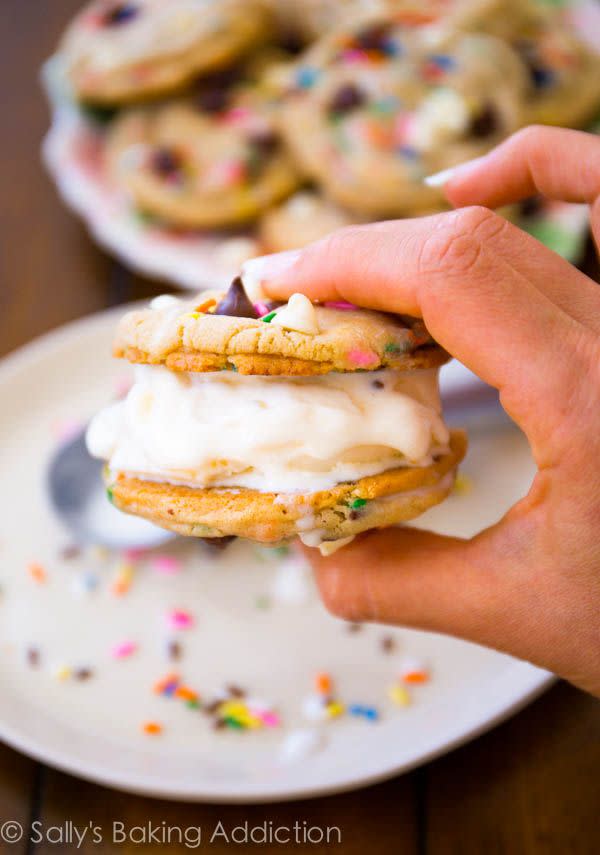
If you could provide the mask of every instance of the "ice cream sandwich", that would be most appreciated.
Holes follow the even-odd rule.
[[[109,498],[118,508],[184,535],[213,539],[236,535],[272,545],[298,536],[306,544],[332,551],[359,533],[408,521],[444,499],[452,490],[456,469],[467,448],[463,432],[449,431],[442,419],[437,372],[449,356],[431,337],[420,319],[361,309],[345,302],[314,305],[306,296],[295,293],[285,305],[251,301],[238,277],[227,292],[204,292],[192,302],[168,296],[157,298],[148,308],[129,312],[119,324],[113,354],[135,364],[135,382],[126,398],[106,408],[93,419],[87,435],[90,453],[107,461],[106,475]]]

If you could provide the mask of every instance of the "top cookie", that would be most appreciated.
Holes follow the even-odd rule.
[[[117,104],[142,100],[178,89],[197,75],[222,67],[257,43],[270,30],[271,16],[262,0],[133,0],[129,2],[112,2],[108,0],[96,0],[85,7],[75,19],[64,36],[61,49],[66,61],[68,77],[79,99],[102,104]]]
[[[170,296],[157,299],[150,308],[133,311],[124,316],[119,326],[114,346],[114,355],[135,363],[162,364],[174,371],[203,372],[230,369],[242,374],[307,376],[333,372],[372,371],[385,366],[399,371],[439,366],[448,359],[447,353],[434,342],[420,319],[360,309],[346,303],[329,303],[314,306],[304,295],[294,295],[287,304],[251,303],[240,281],[236,278],[227,293],[212,291],[203,292],[194,302],[182,301]]]

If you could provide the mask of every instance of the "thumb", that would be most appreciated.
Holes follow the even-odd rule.
[[[469,541],[434,534],[430,532],[408,528],[387,529],[366,534],[332,556],[322,557],[317,550],[304,548],[314,570],[324,604],[336,616],[352,621],[369,621],[406,626],[451,635],[508,653],[553,671],[588,690],[598,691],[598,686],[591,687],[577,669],[583,668],[581,644],[573,630],[573,615],[565,605],[564,591],[555,590],[554,575],[548,568],[539,569],[540,558],[529,555],[532,533],[529,526],[515,506],[508,518]]]
[[[394,623],[457,635],[481,641],[483,632],[490,643],[484,628],[491,623],[498,598],[494,574],[479,571],[472,542],[407,527],[373,531],[357,538],[348,546],[328,557],[321,556],[317,550],[305,548],[305,553],[313,566],[321,595],[327,608],[337,616],[348,620]]]

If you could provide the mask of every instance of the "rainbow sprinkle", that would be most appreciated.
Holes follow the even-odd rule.
[[[415,659],[407,659],[402,664],[400,672],[400,679],[406,684],[423,684],[429,681],[430,677],[430,672],[422,661]]]
[[[116,567],[115,577],[111,586],[111,593],[116,596],[122,596],[128,592],[132,584],[135,568],[130,562],[122,561]]]
[[[244,690],[232,685],[225,688],[213,699],[203,703],[199,693],[183,683],[179,674],[169,673],[154,685],[154,692],[165,697],[183,701],[188,708],[201,711],[211,717],[214,729],[229,728],[239,730],[254,730],[262,728],[274,728],[281,725],[280,715],[268,704],[257,699],[247,698]]]
[[[393,684],[388,691],[388,695],[394,704],[401,707],[406,707],[410,705],[411,701],[411,696],[405,686],[398,684]]]
[[[333,681],[329,673],[323,672],[319,672],[315,677],[315,688],[318,693],[328,695],[332,692]]]
[[[138,647],[137,643],[130,640],[126,640],[114,646],[111,651],[111,657],[115,659],[124,659],[130,657],[137,651]]]
[[[153,689],[154,693],[169,696],[173,695],[180,683],[180,678],[178,674],[174,673],[170,673],[163,678],[155,683]]]
[[[27,566],[27,571],[32,580],[38,584],[45,584],[47,580],[47,573],[44,567],[40,564],[36,562],[32,562]]]
[[[349,302],[343,301],[328,301],[323,304],[325,308],[330,308],[342,311],[352,311],[358,308],[356,305]]]
[[[358,348],[354,348],[348,352],[347,357],[349,361],[352,365],[366,368],[371,367],[378,362],[378,356],[373,350],[365,350]]]
[[[171,628],[179,630],[186,630],[192,628],[195,622],[192,614],[184,610],[178,609],[174,609],[167,613],[167,621]]]
[[[320,75],[319,69],[309,66],[303,66],[297,69],[295,77],[295,85],[301,89],[307,89],[312,87],[316,82]]]
[[[269,308],[265,303],[261,302],[257,302],[253,304],[253,305],[256,312],[259,318],[269,314]]]
[[[395,705],[401,707],[408,707],[412,702],[412,697],[407,686],[418,686],[427,683],[430,679],[430,671],[420,659],[405,659],[401,666],[399,677],[388,689],[388,696]]]
[[[379,718],[379,712],[375,707],[358,704],[354,704],[348,707],[348,713],[353,716],[365,718],[369,721],[377,721]]]
[[[182,562],[176,557],[169,555],[156,555],[150,561],[150,566],[155,572],[166,575],[174,575],[182,571]]]
[[[60,665],[55,668],[53,672],[53,676],[59,681],[63,682],[69,679],[72,675],[72,669],[65,665]]]
[[[341,718],[346,714],[373,722],[379,720],[379,713],[375,706],[359,703],[346,704],[335,696],[333,679],[328,672],[319,672],[315,675],[314,682],[315,691],[305,698],[302,706],[304,717],[311,721],[318,722]]]

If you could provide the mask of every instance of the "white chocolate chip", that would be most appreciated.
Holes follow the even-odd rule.
[[[271,322],[274,325],[278,325],[284,328],[310,335],[316,335],[320,332],[317,321],[315,309],[310,300],[303,294],[296,293],[290,297],[287,305],[278,310]]]
[[[424,99],[420,107],[414,116],[410,134],[410,142],[419,149],[428,150],[453,138],[464,132],[468,126],[470,118],[470,112],[466,101],[460,94],[450,89],[442,88],[434,91]]]
[[[287,208],[290,214],[294,217],[300,219],[308,219],[313,216],[318,209],[318,200],[313,194],[305,192],[300,192],[295,195],[288,201]]]
[[[150,305],[150,309],[158,310],[171,307],[180,301],[174,296],[169,294],[162,294],[164,295],[159,295],[151,300]]]

